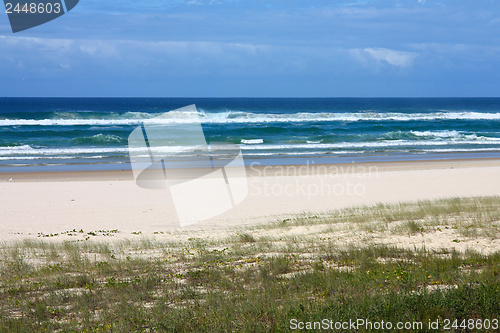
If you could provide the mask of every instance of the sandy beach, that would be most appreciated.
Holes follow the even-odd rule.
[[[500,159],[479,159],[475,160],[453,160],[316,165],[274,166],[251,166],[247,168],[249,191],[247,198],[234,209],[213,218],[185,228],[180,228],[169,190],[149,190],[138,187],[130,171],[105,171],[42,173],[18,173],[0,174],[0,216],[0,239],[9,240],[36,236],[40,234],[60,233],[70,230],[110,230],[117,229],[124,234],[139,232],[143,235],[152,235],[156,232],[183,229],[191,230],[243,226],[274,221],[302,213],[323,212],[347,207],[441,198],[500,195]]]

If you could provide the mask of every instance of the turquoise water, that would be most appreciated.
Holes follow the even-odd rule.
[[[77,98],[2,98],[0,102],[0,171],[31,169],[35,167],[60,168],[69,167],[82,170],[94,168],[129,169],[127,138],[131,131],[140,124],[154,123],[165,127],[165,131],[182,130],[192,119],[182,112],[171,112],[160,120],[155,118],[161,114],[196,103],[207,141],[239,144],[246,161],[259,161],[265,164],[287,164],[293,161],[315,159],[315,161],[342,162],[352,160],[383,159],[388,160],[483,156],[500,156],[500,98],[366,99],[353,98],[311,99],[158,99],[133,98],[129,99]],[[196,150],[169,148],[172,159],[196,155]]]

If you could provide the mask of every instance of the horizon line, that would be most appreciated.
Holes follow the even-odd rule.
[[[478,98],[491,99],[500,98],[500,96],[426,96],[380,96],[374,97],[366,96],[356,97],[352,96],[318,97],[310,97],[306,96],[294,97],[285,97],[281,96],[265,97],[254,96],[250,97],[241,96],[235,97],[226,97],[222,96],[218,97],[206,97],[200,96],[196,97],[192,96],[187,97],[175,96],[1,96],[0,99],[19,98],[36,98],[43,99],[56,98],[65,99],[63,98],[71,99],[75,99],[79,98],[84,99],[90,99],[94,98],[109,99],[115,98],[124,99],[137,99],[141,98],[148,99],[465,99]]]

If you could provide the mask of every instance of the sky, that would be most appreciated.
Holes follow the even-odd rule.
[[[120,0],[80,0],[79,4],[66,15],[40,26],[13,35],[5,10],[0,15],[0,96],[65,97],[500,97],[500,0],[374,0],[354,1],[332,0],[159,0],[140,1]]]

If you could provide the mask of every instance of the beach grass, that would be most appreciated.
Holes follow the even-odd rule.
[[[58,240],[58,236],[3,243],[0,247],[0,332],[281,332],[290,330],[291,322],[320,322],[324,319],[340,322],[363,319],[373,322],[419,322],[440,321],[440,331],[444,332],[444,320],[500,319],[500,250],[498,241],[500,234],[500,197],[458,198],[347,209],[318,214],[308,213],[249,228],[219,237],[193,237],[180,242],[174,238],[137,235],[137,239],[109,240],[106,230],[89,237],[84,231],[78,240]],[[472,331],[458,327],[456,331]],[[370,331],[362,327],[358,331]]]

